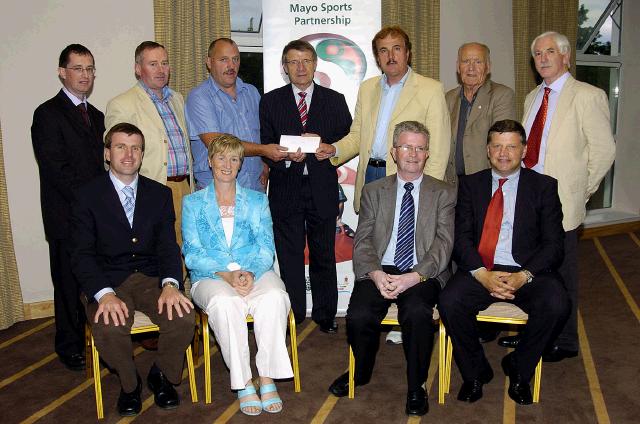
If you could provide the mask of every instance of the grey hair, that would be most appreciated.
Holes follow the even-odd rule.
[[[477,46],[483,49],[485,53],[486,58],[486,62],[489,64],[491,63],[490,54],[490,48],[486,45],[482,43],[478,42],[468,42],[463,44],[459,47],[458,52],[457,60],[459,61],[460,59],[462,50],[466,47],[471,46]]]
[[[393,136],[393,147],[397,147],[397,142],[400,136],[404,132],[409,132],[417,134],[421,134],[425,136],[427,141],[427,150],[429,145],[430,134],[428,130],[422,123],[415,121],[404,121],[397,124],[394,129]]]
[[[541,34],[536,37],[532,42],[530,48],[532,57],[535,56],[534,47],[537,41],[543,38],[548,37],[552,37],[555,43],[556,43],[561,54],[566,54],[571,52],[571,46],[569,41],[567,37],[560,33],[553,31],[549,31]]]

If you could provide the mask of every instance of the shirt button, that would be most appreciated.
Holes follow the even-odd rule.
[[[167,166],[167,162],[164,162],[164,166]]]
[[[165,138],[164,142],[166,145],[168,143],[166,139]]]
[[[132,243],[137,243],[138,241],[139,240],[135,237],[131,239]]]
[[[134,258],[136,257],[136,254],[133,254],[131,255],[133,259]]]

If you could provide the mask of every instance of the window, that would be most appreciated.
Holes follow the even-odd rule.
[[[620,40],[622,17],[622,0],[579,0],[578,29],[576,52],[576,78],[600,88],[608,94],[612,129],[615,136],[617,124],[617,111],[622,61],[621,57]],[[592,196],[587,205],[588,210],[612,207],[613,166],[601,184],[597,192]]]
[[[230,0],[231,28],[231,37],[238,45],[241,55],[241,64],[239,72],[239,76],[242,80],[255,86],[262,95],[263,93],[263,86],[262,33],[262,5],[261,0]]]

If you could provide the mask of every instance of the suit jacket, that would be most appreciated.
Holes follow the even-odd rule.
[[[82,187],[78,193],[78,199],[73,208],[72,223],[74,248],[72,252],[72,265],[73,271],[89,301],[93,301],[96,293],[106,287],[116,288],[130,275],[137,272],[153,277],[158,277],[159,288],[163,278],[174,278],[182,286],[182,263],[174,229],[175,218],[171,190],[167,187],[143,176],[139,176],[133,222],[133,227],[130,226],[115,188],[108,173],[95,179]]]
[[[453,246],[454,226],[454,211],[456,200],[455,187],[429,176],[425,175],[420,186],[420,191],[417,220],[415,227],[415,247],[418,264],[412,270],[428,278],[437,278],[443,288],[450,276],[448,266]],[[397,176],[395,174],[364,185],[358,224],[354,242],[353,266],[356,279],[364,279],[369,272],[382,269],[381,261],[390,241],[394,222],[397,188]]]
[[[271,217],[267,198],[265,194],[236,185],[236,198],[234,224],[230,247],[227,243],[216,197],[214,181],[204,189],[183,198],[182,217],[183,252],[186,265],[190,272],[191,281],[196,282],[206,278],[221,279],[214,273],[227,270],[227,265],[233,262],[238,263],[243,269],[254,273],[256,280],[273,267],[275,249]]]
[[[392,146],[393,132],[396,124],[408,120],[414,120],[424,124],[430,133],[429,149],[430,155],[424,173],[440,180],[444,179],[451,143],[450,122],[442,84],[432,79],[424,77],[411,70],[395,106],[387,130],[387,143],[389,152]],[[343,164],[359,154],[359,160],[355,187],[354,208],[357,213],[360,207],[361,192],[364,182],[367,167],[374,140],[380,104],[382,89],[380,82],[382,77],[378,76],[367,80],[362,83],[359,90],[354,119],[349,134],[335,144],[340,156],[330,159],[334,165]],[[389,154],[386,163],[386,175],[395,174],[397,167]]]
[[[517,263],[534,274],[557,269],[564,258],[564,231],[562,227],[562,209],[558,195],[558,185],[556,180],[523,167],[520,172],[514,215],[512,243],[512,256]],[[455,239],[453,257],[460,269],[470,271],[484,266],[477,249],[480,242],[485,217],[492,195],[492,171],[489,169],[461,178],[458,189],[458,202],[456,208],[455,231]]]
[[[126,122],[136,125],[142,132],[145,138],[145,151],[142,165],[140,170],[140,174],[163,184],[167,182],[167,164],[169,139],[163,122],[152,100],[140,85],[136,83],[134,87],[110,100],[106,109],[105,124],[107,131],[116,124]],[[188,161],[189,177],[193,188],[193,168],[190,142],[184,112],[184,101],[182,95],[175,91],[171,90],[171,96],[169,102],[182,132]]]
[[[318,161],[313,154],[307,154],[305,162],[291,162],[289,169],[285,165],[285,161],[274,162],[266,158],[263,159],[270,166],[269,183],[270,181],[269,196],[271,209],[274,215],[285,217],[293,211],[293,206],[302,204],[301,193],[303,170],[306,163],[312,191],[313,200],[319,214],[325,217],[336,217],[338,213],[338,185],[336,169],[329,161]],[[309,109],[305,132],[319,134],[324,143],[333,143],[347,134],[352,121],[344,96],[336,91],[315,84]],[[303,131],[299,113],[291,83],[263,95],[259,109],[261,140],[262,144],[279,143],[280,135],[301,135]]]
[[[48,239],[64,239],[69,237],[69,217],[71,213],[71,205],[75,199],[75,190],[84,183],[105,172],[102,135],[104,131],[104,114],[88,103],[88,112],[92,127],[86,126],[81,114],[68,96],[61,89],[56,96],[42,104],[35,110],[31,130],[33,149],[39,167],[41,207],[45,233]]]
[[[463,141],[463,152],[465,168],[465,176],[490,167],[486,150],[488,130],[495,122],[506,119],[516,119],[515,104],[515,94],[513,90],[506,86],[487,80],[478,90],[473,106],[466,123]],[[445,97],[451,120],[451,148],[446,172],[445,181],[455,184],[458,180],[455,164],[455,158],[461,98],[461,85],[447,92]]]
[[[597,190],[600,183],[611,166],[615,156],[615,143],[611,131],[609,105],[606,94],[600,89],[588,84],[576,80],[570,75],[561,91],[554,115],[549,117],[551,121],[547,143],[544,166],[544,173],[557,179],[564,217],[563,225],[566,232],[578,227],[584,220],[586,213],[585,205],[591,195]],[[529,115],[538,113],[530,109],[542,84],[528,94],[525,100],[523,122],[527,122]]]

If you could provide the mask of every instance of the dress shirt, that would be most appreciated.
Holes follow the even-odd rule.
[[[76,107],[80,104],[84,103],[86,108],[88,108],[88,103],[86,97],[82,99],[79,98],[72,93],[65,87],[63,86],[62,91],[66,94]]]
[[[461,85],[460,92],[460,107],[458,121],[458,125],[456,137],[456,151],[454,152],[456,172],[458,176],[465,175],[465,169],[463,149],[463,145],[466,128],[466,124],[479,90],[476,91],[471,101],[469,102],[464,94],[464,87]]]
[[[549,94],[547,113],[542,135],[541,139],[538,162],[532,169],[539,173],[544,173],[544,164],[548,138],[550,127],[558,102],[561,91],[570,74],[568,71],[559,78],[548,86],[543,80],[543,82],[532,105],[530,113],[525,126],[526,132],[528,138],[532,126],[543,99],[544,93],[544,88],[549,87],[551,90]]]
[[[397,182],[396,197],[393,228],[388,246],[382,258],[381,265],[386,265],[395,266],[395,260],[394,262],[396,246],[402,199],[406,191],[404,187],[407,181],[402,180],[398,175],[397,178]],[[418,179],[411,181],[413,183],[414,187],[411,192],[414,202],[414,235],[413,258],[413,266],[417,265],[417,257],[415,247],[415,234],[417,229],[415,227],[417,221],[419,206],[420,185],[423,179],[422,174]]]
[[[504,203],[503,204],[503,216],[499,235],[494,256],[494,264],[513,266],[521,266],[513,259],[512,252],[513,226],[520,170],[518,170],[505,178],[509,179],[504,183],[502,187]],[[496,173],[492,169],[492,196],[499,187],[499,179],[504,178]]]
[[[394,109],[403,87],[409,75],[412,71],[410,67],[407,72],[399,82],[390,86],[388,85],[388,81],[385,73],[380,80],[381,90],[381,96],[374,140],[372,147],[371,158],[374,159],[386,160],[387,154],[389,153],[388,144],[386,138],[388,126]]]
[[[313,81],[306,90],[302,90],[297,87],[293,83],[291,84],[295,99],[296,106],[299,104],[301,97],[299,94],[301,91],[306,93],[305,101],[307,106],[307,116],[309,116],[312,94],[313,96],[314,85]],[[303,172],[303,175],[308,175],[307,165],[305,164]],[[290,165],[292,161],[286,160],[284,165],[288,168]]]
[[[150,89],[139,79],[140,85],[150,97],[158,112],[162,120],[169,139],[168,147],[167,170],[167,177],[189,175],[187,151],[185,140],[186,135],[183,134],[174,112],[171,108],[169,100],[172,95],[171,89],[167,86],[163,87],[162,92],[162,98],[158,98],[155,92]]]
[[[135,179],[130,184],[126,184],[119,180],[110,170],[109,172],[109,176],[113,184],[119,199],[124,211],[124,204],[126,197],[123,192],[123,188],[127,185],[133,189],[134,203],[137,196],[138,178],[138,174],[136,174]],[[106,294],[116,292],[110,287],[106,287],[98,291],[94,296],[95,300],[99,302],[100,299]],[[173,282],[177,284],[179,282],[172,278],[162,278],[162,287],[168,282]]]
[[[243,82],[241,78],[236,79],[236,95],[235,99],[220,88],[210,75],[209,78],[192,90],[188,96],[185,109],[187,123],[189,128],[194,167],[194,174],[197,183],[196,188],[201,189],[207,186],[212,180],[212,176],[208,161],[208,154],[206,145],[200,140],[199,135],[207,133],[225,133],[232,134],[243,141],[260,144],[259,104],[260,95],[254,86]],[[236,181],[243,187],[264,192],[264,187],[260,184],[259,179],[263,169],[263,162],[259,156],[245,157]]]

